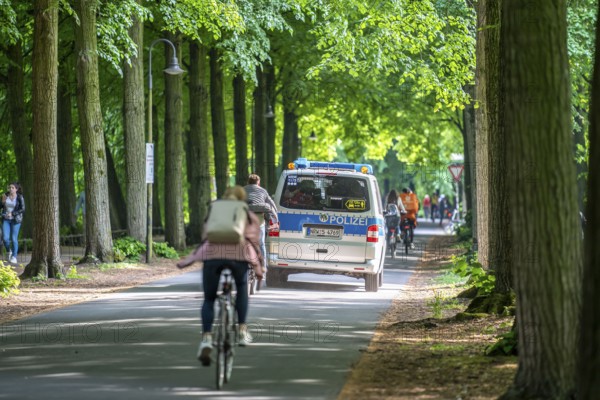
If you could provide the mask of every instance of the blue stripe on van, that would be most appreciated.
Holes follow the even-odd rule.
[[[307,224],[340,225],[344,227],[344,234],[361,235],[366,235],[368,225],[380,224],[379,235],[384,236],[383,226],[384,222],[383,218],[370,217],[347,215],[338,215],[331,213],[321,213],[328,218],[324,221],[321,220],[321,214],[300,214],[279,212],[280,231],[289,231],[302,232],[302,225]]]

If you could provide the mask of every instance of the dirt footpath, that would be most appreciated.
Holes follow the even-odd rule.
[[[463,289],[458,285],[446,283],[442,276],[449,261],[449,256],[442,259],[436,259],[434,254],[427,254],[412,276],[406,289],[399,294],[383,317],[369,346],[363,353],[358,363],[354,365],[346,384],[339,395],[339,400],[358,399],[496,399],[511,385],[516,369],[516,357],[488,357],[484,355],[485,348],[496,341],[496,336],[511,329],[512,318],[491,318],[459,322],[451,318],[466,307],[467,301],[457,300],[454,296]],[[434,237],[426,248],[452,247],[453,237]]]

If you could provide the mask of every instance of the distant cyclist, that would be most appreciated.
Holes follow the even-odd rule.
[[[407,188],[403,188],[400,198],[406,209],[406,214],[405,218],[409,219],[413,223],[413,228],[417,228],[417,216],[419,209],[419,201],[415,193],[412,192],[412,190],[406,187]],[[411,234],[411,247],[412,245],[413,237]]]
[[[248,290],[247,286],[248,268],[252,267],[258,277],[262,277],[263,259],[258,245],[260,237],[260,222],[254,213],[249,212],[244,234],[245,240],[239,244],[210,243],[204,236],[200,246],[191,254],[177,263],[178,268],[185,268],[198,261],[204,261],[203,278],[204,300],[201,313],[202,321],[202,338],[197,355],[198,359],[206,366],[210,365],[210,357],[212,350],[212,328],[214,317],[214,304],[216,300],[221,271],[226,267],[230,268],[237,288],[236,305],[238,316],[240,334],[239,345],[244,347],[251,342],[252,338],[247,327],[246,320],[248,309]],[[243,187],[239,186],[226,188],[223,199],[246,201],[246,193]]]

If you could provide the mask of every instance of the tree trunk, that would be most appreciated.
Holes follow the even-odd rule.
[[[164,190],[165,202],[165,240],[174,248],[180,250],[185,248],[185,232],[183,210],[183,101],[183,80],[181,75],[171,75],[165,74],[165,186]],[[168,37],[178,50],[181,46],[181,40],[179,35],[168,34]],[[170,46],[165,46],[165,59],[168,64],[172,56],[172,50]]]
[[[473,240],[476,241],[477,237],[477,209],[476,204],[477,194],[476,190],[477,186],[476,181],[476,161],[475,163],[476,151],[475,145],[476,137],[476,132],[475,119],[476,111],[474,107],[474,101],[466,106],[463,114],[464,122],[463,124],[465,133],[464,138],[464,145],[465,161],[464,165],[465,185],[465,197],[467,210],[471,216],[471,227]],[[475,89],[473,85],[467,85],[466,90],[473,99],[475,98]]]
[[[298,158],[298,119],[295,110],[295,100],[290,96],[283,96],[283,118],[284,120],[282,146],[282,169],[286,169],[288,163]]]
[[[265,97],[270,108],[274,116],[266,118],[266,139],[266,168],[267,180],[264,186],[267,191],[272,194],[275,192],[277,181],[277,174],[275,152],[276,128],[275,112],[276,88],[276,81],[275,70],[272,64],[267,64],[265,67]]]
[[[512,257],[517,305],[519,364],[515,380],[504,398],[532,398],[573,399],[575,386],[581,287],[581,234],[577,212],[577,198],[575,168],[571,147],[572,136],[569,71],[566,37],[566,1],[533,0],[525,3],[517,0],[503,0],[501,16],[501,90],[504,94],[501,111],[506,136],[508,172],[512,185],[509,202],[511,231],[514,246]]]
[[[254,148],[253,152],[254,156],[254,162],[253,171],[261,177],[261,180],[265,178],[267,174],[266,161],[267,163],[266,152],[266,122],[264,117],[266,110],[265,88],[266,82],[264,74],[260,67],[256,67],[256,72],[258,84],[254,91],[254,116],[253,120],[254,142]]]
[[[187,159],[187,165],[189,188],[188,195],[190,220],[187,238],[189,243],[200,243],[204,220],[206,216],[210,199],[210,187],[211,173],[209,158],[209,131],[208,122],[209,92],[206,80],[207,60],[207,52],[205,47],[195,42],[190,42],[189,94],[190,102],[190,129],[188,134]]]
[[[33,213],[35,217],[35,228],[33,232],[34,244],[31,260],[21,275],[22,278],[29,278],[40,275],[53,278],[57,277],[62,271],[59,240],[58,189],[57,116],[58,46],[58,0],[39,0],[34,3],[34,28],[32,72],[33,151],[35,156],[33,166]]]
[[[589,143],[589,172],[587,186],[587,209],[586,213],[587,221],[585,233],[585,257],[583,279],[583,304],[581,318],[580,350],[578,395],[581,400],[591,400],[600,398],[600,386],[597,381],[600,374],[600,309],[599,305],[600,281],[600,236],[600,191],[600,19],[596,20],[596,36],[595,59],[592,88],[591,92]]]
[[[80,126],[81,142],[84,164],[86,204],[86,245],[85,256],[82,262],[99,260],[107,262],[112,261],[112,240],[109,213],[109,205],[106,158],[99,90],[96,20],[97,0],[77,0],[74,5],[79,18],[79,23],[75,29],[77,56],[77,98]]]
[[[488,0],[485,7],[486,19],[485,61],[487,65],[486,94],[486,112],[488,135],[488,189],[489,193],[488,216],[488,267],[494,272],[496,279],[494,293],[505,294],[512,289],[511,258],[512,250],[510,230],[510,217],[511,209],[508,204],[509,197],[513,192],[507,183],[513,178],[507,175],[508,167],[506,156],[506,138],[503,128],[504,119],[500,117],[500,106],[503,100],[503,93],[500,89],[500,14],[501,0]]]
[[[152,214],[153,212],[152,221],[153,228],[162,228],[163,226],[161,209],[162,211],[161,202],[161,182],[163,182],[160,178],[160,171],[162,171],[162,158],[156,155],[161,154],[161,148],[164,137],[161,141],[161,136],[159,128],[160,124],[158,122],[158,110],[156,105],[154,103],[152,110],[153,115],[152,120],[154,136],[154,150],[155,154],[154,183],[152,186],[153,193]]]
[[[57,109],[58,119],[57,126],[59,139],[58,144],[59,180],[60,225],[69,228],[73,234],[77,223],[77,218],[75,214],[76,201],[77,195],[75,189],[74,174],[75,170],[74,166],[73,143],[72,110],[72,82],[70,78],[70,73],[72,70],[72,64],[69,57],[59,64],[58,98]]]
[[[486,98],[487,94],[488,66],[486,60],[486,44],[489,34],[486,25],[487,20],[486,9],[489,0],[479,0],[477,4],[476,75],[476,96],[479,106],[476,110],[475,161],[475,167],[477,222],[477,239],[473,246],[478,252],[478,259],[481,264],[487,267],[489,263],[488,249],[489,245],[489,191],[488,168],[489,164],[488,159],[489,149],[488,145],[489,137],[487,115],[488,104]]]
[[[248,175],[247,138],[246,117],[246,86],[243,76],[238,74],[233,78],[233,91],[234,95],[233,102],[235,147],[236,161],[236,184],[243,186],[247,185]]]
[[[226,126],[223,93],[223,73],[220,60],[220,53],[216,48],[212,48],[209,52],[210,64],[210,90],[212,131],[214,151],[216,185],[217,197],[220,198],[228,185],[228,156]]]
[[[110,212],[111,227],[115,230],[122,230],[126,228],[127,224],[127,209],[126,203],[118,178],[113,158],[109,148],[106,146],[105,151],[107,158],[107,174],[109,190]]]
[[[126,185],[127,207],[126,212],[128,233],[131,237],[144,242],[146,237],[147,225],[147,189],[145,169],[145,142],[143,56],[143,22],[135,17],[129,32],[130,39],[137,45],[137,55],[132,57],[130,64],[125,62],[123,66],[124,84],[123,124],[125,139],[126,174],[127,178]]]
[[[16,44],[8,46],[7,55],[11,61],[8,65],[8,78],[7,93],[13,144],[17,168],[18,178],[23,190],[23,194],[26,204],[30,202],[32,198],[33,174],[33,165],[30,134],[27,130],[27,126],[25,110],[23,58],[21,42],[17,42]],[[34,212],[23,220],[21,231],[21,237],[28,238],[32,238],[32,229],[35,218]]]

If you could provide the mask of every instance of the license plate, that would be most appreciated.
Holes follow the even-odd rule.
[[[307,235],[311,237],[330,237],[337,238],[341,237],[342,231],[341,229],[337,228],[319,228],[309,227],[311,228],[307,228]]]

